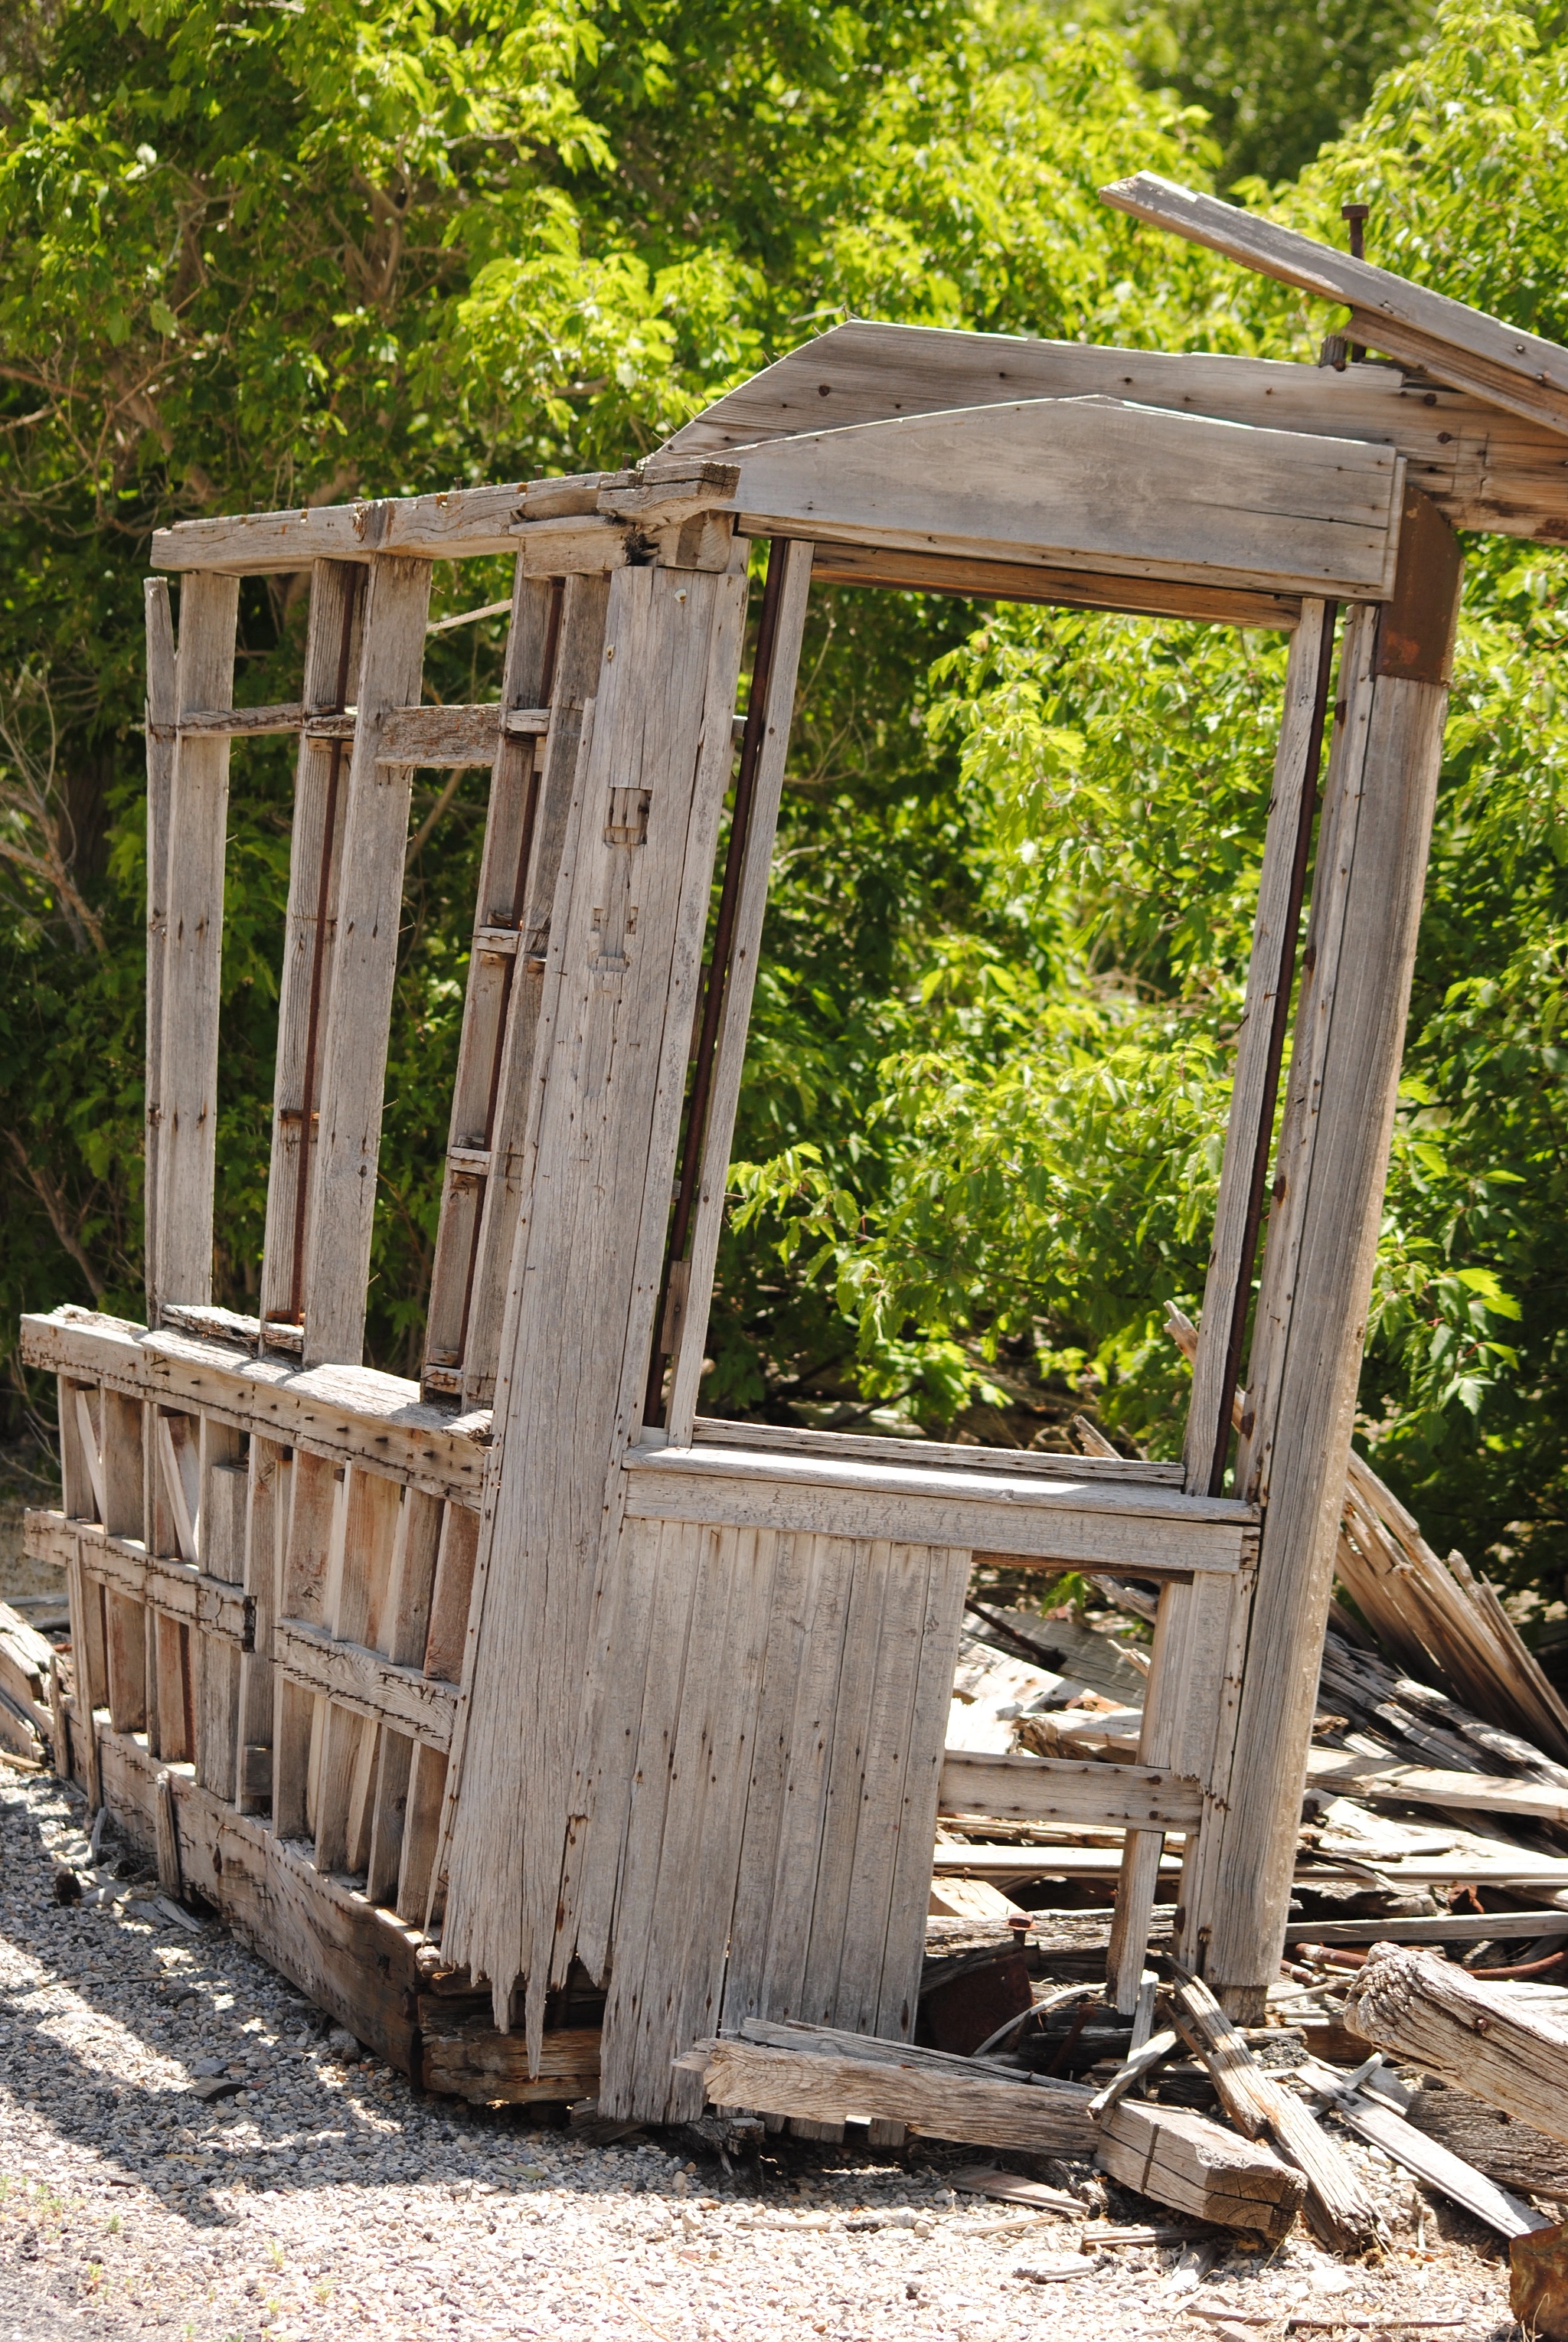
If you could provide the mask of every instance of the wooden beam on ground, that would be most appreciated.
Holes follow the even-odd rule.
[[[1247,211],[1146,172],[1101,189],[1102,199],[1130,215],[1201,244],[1249,268],[1352,310],[1348,332],[1355,341],[1422,367],[1464,390],[1552,429],[1568,434],[1568,351],[1544,338]]]
[[[708,2102],[833,2123],[864,2117],[901,2122],[915,2134],[994,2147],[1079,2157],[1091,2151],[1094,2135],[1085,2109],[1089,2093],[1062,2086],[1046,2089],[976,2075],[966,2060],[954,2058],[951,2072],[915,2062],[894,2063],[864,2056],[835,2056],[724,2038],[700,2045],[679,2061],[684,2069],[700,2072]]]
[[[1233,2017],[1260,2018],[1283,1938],[1349,1450],[1350,1430],[1396,1096],[1438,774],[1460,580],[1459,549],[1444,522],[1414,495],[1404,524],[1396,598],[1383,614],[1363,606],[1347,628],[1286,1106],[1273,1173],[1273,1202],[1258,1298],[1236,1483],[1239,1495],[1265,1506],[1254,1596],[1242,1589],[1234,1632],[1246,1655],[1236,1710],[1216,1750],[1211,1802],[1186,1885],[1190,1952]]]
[[[1245,428],[1102,397],[1021,401],[815,432],[734,452],[741,470],[737,525],[745,535],[793,536],[1148,577],[1277,594],[1383,599],[1393,590],[1404,459],[1376,444]]]
[[[1227,2117],[1246,2137],[1256,2139],[1266,2134],[1307,2180],[1307,2215],[1319,2237],[1334,2251],[1359,2256],[1386,2240],[1378,2211],[1338,2146],[1326,2135],[1303,2103],[1259,2066],[1249,2047],[1201,1980],[1167,1957],[1158,1964],[1167,1978],[1166,1989],[1174,2027],[1208,2071]]]
[[[1095,2163],[1118,2183],[1193,2218],[1256,2233],[1274,2243],[1289,2233],[1305,2197],[1306,2180],[1260,2141],[1249,2141],[1191,2111],[1122,2097],[1096,2127]]]
[[[1453,1964],[1415,1947],[1373,1947],[1373,1956],[1352,1981],[1343,2018],[1347,2027],[1403,2062],[1414,2063],[1553,2138],[1568,2140],[1568,2044],[1553,2014],[1536,2016],[1502,1985],[1479,1983]]]

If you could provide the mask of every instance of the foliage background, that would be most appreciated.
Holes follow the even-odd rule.
[[[766,360],[850,313],[1055,336],[1307,357],[1337,318],[1104,209],[1097,185],[1141,165],[1222,189],[1329,237],[1347,195],[1371,200],[1370,255],[1554,338],[1568,339],[1559,228],[1568,185],[1568,35],[1553,7],[1336,0],[1272,15],[1226,0],[7,0],[0,9],[0,1342],[23,1310],[78,1297],[138,1314],[142,1031],[141,591],[150,530],[178,516],[621,463]],[[1076,1406],[1158,1453],[1179,1444],[1183,1373],[1156,1328],[1165,1297],[1197,1307],[1257,870],[1283,651],[1263,636],[829,591],[815,597],[712,1343],[711,1406],[1054,1439]],[[1568,915],[1563,555],[1492,541],[1474,546],[1363,1401],[1365,1438],[1429,1526],[1554,1605],[1568,1588],[1568,1251],[1563,1097]],[[479,776],[417,792],[375,1248],[372,1352],[404,1370],[416,1358],[484,803]],[[225,975],[219,1286],[238,1306],[255,1292],[289,812],[288,756],[263,741],[235,749]],[[242,607],[242,697],[287,698],[301,649],[299,580],[248,585]],[[469,700],[494,691],[501,643],[494,625],[432,638],[431,695]],[[438,570],[436,610],[464,608],[505,586]],[[15,1412],[41,1405],[8,1349]]]

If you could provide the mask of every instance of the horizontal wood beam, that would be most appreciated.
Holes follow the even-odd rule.
[[[887,1464],[901,1471],[916,1465],[984,1472],[1008,1478],[1046,1479],[1094,1484],[1111,1482],[1182,1488],[1184,1472],[1180,1460],[1164,1461],[1118,1456],[1077,1456],[1044,1450],[1016,1450],[844,1431],[819,1431],[794,1426],[742,1422],[698,1416],[694,1420],[694,1441],[699,1450],[734,1448],[779,1455],[797,1454],[835,1463],[847,1458]]]
[[[442,1753],[449,1748],[457,1686],[427,1676],[417,1669],[396,1665],[380,1652],[351,1641],[335,1639],[322,1628],[296,1619],[282,1618],[274,1624],[270,1656],[284,1674],[361,1715],[384,1723]]]
[[[1087,2095],[979,2077],[955,2058],[952,2074],[912,2063],[887,2064],[870,2057],[830,2056],[724,2037],[701,2046],[687,2059],[700,2067],[709,2101],[822,2121],[860,2117],[897,2121],[917,2133],[992,2147],[1082,2157],[1093,2152],[1095,2135],[1086,2110]]]
[[[818,542],[814,561],[814,583],[932,592],[958,596],[1193,620],[1242,627],[1289,631],[1299,624],[1301,597],[1184,583],[1142,580],[1000,560],[930,555],[864,545]]]
[[[1430,368],[1456,385],[1556,431],[1568,433],[1568,350],[1477,309],[1249,212],[1147,172],[1101,189],[1105,203],[1147,224],[1176,233],[1249,268],[1352,310],[1351,331],[1357,339],[1390,355]]]
[[[105,1315],[67,1306],[47,1316],[26,1315],[22,1321],[23,1356],[29,1365],[142,1398],[206,1414],[237,1430],[260,1435],[341,1463],[352,1463],[442,1497],[477,1506],[482,1494],[490,1426],[488,1410],[459,1417],[420,1401],[417,1384],[365,1367],[340,1366],[303,1369],[283,1359],[251,1357],[236,1347],[165,1329],[151,1332]]]
[[[1547,1819],[1568,1827],[1568,1790],[1538,1782],[1401,1764],[1332,1748],[1313,1749],[1308,1754],[1307,1787],[1317,1795],[1343,1795],[1362,1799],[1379,1797],[1413,1803]]]
[[[1004,1477],[979,1471],[943,1470],[699,1446],[686,1449],[635,1447],[625,1460],[628,1516],[800,1531],[1037,1556],[1074,1566],[1162,1576],[1236,1572],[1253,1546],[1257,1517],[1253,1508],[1225,1499],[1198,1499],[1160,1487]]]
[[[25,1546],[30,1556],[67,1570],[77,1558],[86,1576],[107,1588],[233,1644],[237,1650],[253,1648],[251,1602],[237,1585],[205,1574],[196,1566],[172,1556],[149,1556],[140,1541],[108,1534],[100,1524],[71,1519],[56,1511],[28,1509],[24,1517]]]
[[[1202,1784],[1164,1768],[1078,1760],[949,1751],[944,1755],[940,1779],[939,1809],[945,1814],[966,1814],[1027,1822],[1068,1823],[1093,1827],[1126,1827],[1187,1831],[1200,1825],[1203,1803]]]

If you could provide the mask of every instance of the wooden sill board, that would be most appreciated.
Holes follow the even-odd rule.
[[[101,1313],[66,1306],[46,1316],[26,1315],[22,1321],[22,1349],[26,1364],[87,1383],[96,1382],[131,1396],[202,1411],[241,1431],[261,1434],[340,1463],[353,1462],[441,1497],[477,1506],[482,1490],[490,1426],[489,1413],[460,1418],[420,1401],[418,1384],[364,1367],[323,1366],[306,1370],[278,1357],[257,1359],[235,1346],[166,1330],[154,1332]]]
[[[1074,1566],[1167,1576],[1239,1570],[1256,1536],[1256,1508],[1232,1500],[1189,1497],[1170,1488],[1004,1476],[997,1473],[735,1449],[640,1446],[626,1455],[627,1513],[634,1516],[684,1520],[1013,1553]]]

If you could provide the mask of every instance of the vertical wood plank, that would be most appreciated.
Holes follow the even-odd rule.
[[[161,576],[144,580],[146,661],[145,706],[147,788],[146,836],[147,865],[145,1151],[144,1195],[145,1280],[148,1325],[157,1325],[162,1296],[158,1275],[158,1162],[164,1093],[162,1016],[168,924],[169,826],[178,695],[175,650],[167,577]]]
[[[357,686],[357,712],[344,836],[332,986],[323,1041],[319,1136],[312,1187],[303,1299],[305,1364],[358,1363],[362,1355],[389,1032],[402,906],[413,767],[375,762],[386,713],[419,701],[431,578],[430,563],[383,555],[371,567]]]
[[[260,1299],[260,1316],[297,1322],[300,1314],[325,1021],[331,996],[349,764],[347,746],[313,741],[302,734],[297,758],[275,1076],[274,1113]],[[365,571],[361,564],[318,562],[313,565],[301,702],[310,714],[343,712],[355,689]]]
[[[366,1895],[372,1902],[385,1906],[394,1905],[398,1889],[414,1743],[385,1725],[380,1733],[374,1800],[374,1817],[366,1865]]]
[[[435,1883],[435,1860],[448,1767],[445,1756],[422,1743],[413,1748],[395,1906],[399,1917],[409,1925],[423,1927],[430,1923]]]
[[[673,1358],[666,1431],[673,1445],[691,1443],[723,1221],[727,1176],[761,944],[807,606],[814,546],[793,541],[783,551],[784,566],[762,719],[763,729],[731,956],[701,1159],[701,1188],[694,1217],[679,1329]]]
[[[395,1533],[385,1611],[385,1631],[378,1639],[379,1645],[397,1665],[424,1667],[443,1526],[444,1508],[441,1501],[411,1486],[404,1491]],[[472,1516],[476,1538],[477,1515]]]
[[[888,1893],[879,1991],[875,2013],[865,2028],[886,2038],[913,2038],[924,1951],[941,1771],[971,1560],[966,1548],[932,1548],[894,1852]]]
[[[270,1658],[279,1546],[288,1516],[288,1491],[292,1467],[280,1443],[252,1435],[247,1510],[245,1529],[244,1586],[252,1606],[254,1647],[241,1656],[235,1777],[241,1810],[262,1811],[270,1804],[270,1777],[263,1787],[259,1757],[272,1747],[274,1714],[273,1672]],[[265,1769],[270,1777],[270,1758]]]
[[[534,1161],[527,1134],[534,1106],[534,1069],[551,928],[591,705],[601,684],[609,612],[610,579],[587,575],[563,580],[550,695],[551,727],[537,754],[537,796],[525,866],[520,865],[512,898],[512,917],[519,940],[486,1130],[491,1166],[480,1206],[466,1286],[466,1315],[461,1338],[464,1406],[489,1406],[494,1400],[511,1263]],[[493,910],[501,906],[491,895],[484,897]]]
[[[107,1534],[140,1541],[143,1529],[145,1463],[143,1450],[143,1404],[105,1388],[100,1394],[104,1523]],[[146,1715],[146,1664],[145,1612],[141,1601],[105,1589],[105,1610],[107,1691],[111,1723],[116,1730],[141,1730]]]
[[[444,1507],[423,1664],[424,1674],[450,1682],[461,1681],[468,1633],[480,1524],[479,1515],[468,1507],[450,1502]]]
[[[1407,491],[1393,600],[1352,623],[1341,701],[1346,716],[1331,760],[1303,976],[1237,1469],[1238,1488],[1265,1506],[1229,1783],[1218,1785],[1209,1907],[1195,1916],[1208,1936],[1208,1981],[1235,2016],[1259,2017],[1283,1937],[1403,1040],[1437,779],[1460,584],[1460,560],[1454,535],[1419,491]]]
[[[168,830],[167,934],[163,983],[155,1256],[161,1302],[205,1303],[211,1301],[221,966],[229,759],[227,737],[198,735],[176,738],[171,783]],[[195,572],[182,579],[176,683],[179,712],[232,707],[239,580],[215,573]]]
[[[471,1746],[484,1797],[450,1799],[450,1887],[444,1941],[452,1956],[492,1977],[496,2012],[504,2020],[514,1978],[527,1973],[530,2044],[540,2037],[555,1927],[569,1788],[599,1568],[612,1556],[619,1513],[620,1456],[639,1425],[718,816],[727,770],[744,600],[742,576],[648,569],[615,573],[592,744],[555,898],[539,1045],[534,1170],[528,1216],[520,1223],[496,1416],[507,1458],[484,1516],[480,1553],[484,1624],[459,1708],[453,1761],[465,1771]],[[616,807],[645,802],[644,842],[629,842]],[[539,1847],[517,1877],[526,1807]]]
[[[1286,1005],[1295,963],[1298,891],[1317,779],[1319,683],[1330,620],[1327,605],[1309,598],[1291,643],[1242,1023],[1237,1037],[1235,1068],[1183,1448],[1188,1492],[1209,1495],[1219,1426],[1230,1424],[1233,1392],[1225,1386],[1232,1323],[1242,1273],[1255,1175],[1272,1137],[1275,1085],[1271,1078],[1276,1024]]]

